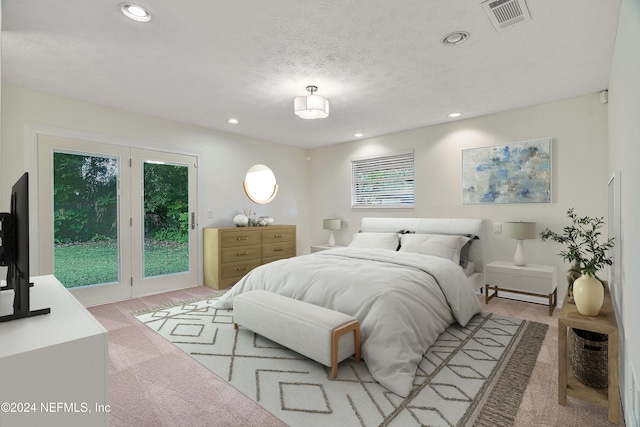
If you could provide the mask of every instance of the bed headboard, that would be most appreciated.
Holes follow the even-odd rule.
[[[483,230],[483,219],[459,218],[378,218],[366,217],[362,219],[361,227],[361,231],[376,232],[398,232],[402,230],[419,233],[444,234],[472,234],[478,236],[479,239],[474,240],[471,246],[469,254],[469,258],[474,264],[476,272],[480,273],[484,271],[483,242],[484,237]]]

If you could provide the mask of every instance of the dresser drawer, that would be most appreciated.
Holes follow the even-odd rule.
[[[221,247],[224,248],[239,246],[261,245],[261,230],[255,230],[243,228],[239,228],[237,229],[221,231]]]
[[[281,228],[272,227],[268,227],[262,230],[262,243],[267,244],[281,242],[285,241],[289,242],[293,242],[295,239],[295,228],[291,227]]]
[[[249,260],[243,261],[224,264],[221,265],[221,273],[220,275],[221,279],[228,279],[237,277],[239,278],[243,276],[253,269],[261,265],[261,259],[259,258],[254,260]]]
[[[295,247],[293,241],[282,241],[282,242],[263,244],[262,247],[262,258],[280,257],[279,258],[291,257],[295,255]]]
[[[548,278],[534,277],[518,273],[517,270],[514,270],[508,274],[490,271],[485,271],[485,278],[487,283],[493,286],[498,286],[505,289],[513,289],[533,293],[548,294],[552,292],[556,285]]]
[[[233,262],[239,262],[249,260],[255,260],[260,261],[262,254],[262,249],[261,245],[243,245],[239,246],[236,246],[224,248],[221,251],[221,260],[223,264]]]

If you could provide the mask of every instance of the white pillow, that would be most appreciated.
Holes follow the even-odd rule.
[[[456,235],[413,234],[403,234],[401,237],[401,246],[399,251],[410,252],[438,256],[452,261],[458,265],[460,261],[460,253],[463,247],[470,239],[469,237]]]
[[[399,237],[397,233],[362,232],[354,234],[352,242],[348,245],[349,247],[364,248],[376,248],[387,249],[395,251],[398,249],[399,241]]]

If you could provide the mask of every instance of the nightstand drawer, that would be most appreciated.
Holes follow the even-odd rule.
[[[555,284],[548,278],[532,277],[528,275],[525,275],[520,272],[516,271],[510,274],[487,271],[485,271],[485,279],[487,283],[493,286],[498,286],[505,289],[513,289],[535,293],[551,293],[555,287]]]
[[[499,292],[508,292],[509,294],[524,295],[527,297],[541,297],[548,300],[549,310],[549,315],[552,315],[554,310],[557,305],[557,267],[541,265],[533,265],[519,266],[509,262],[499,261],[495,261],[485,265],[485,304],[488,304],[491,299],[498,296]],[[495,291],[491,296],[490,291]]]

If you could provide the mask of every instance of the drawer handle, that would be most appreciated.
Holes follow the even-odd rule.
[[[247,270],[248,267],[244,266],[245,267],[240,267],[236,268],[236,271],[242,271]]]
[[[238,256],[242,256],[247,255],[249,254],[248,250],[247,252],[237,252],[236,256],[237,255]]]
[[[274,238],[279,238],[284,237],[284,234],[274,234]]]
[[[285,250],[283,249],[285,248],[274,248],[275,253],[276,252]]]
[[[247,236],[245,237],[237,237],[238,242],[239,241],[244,240],[249,240],[249,237]]]

